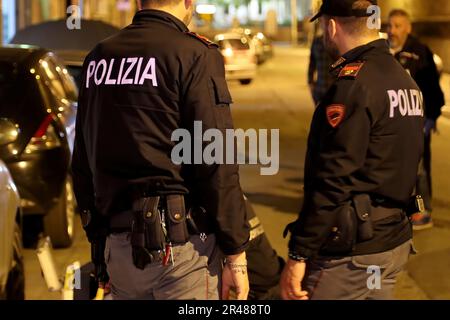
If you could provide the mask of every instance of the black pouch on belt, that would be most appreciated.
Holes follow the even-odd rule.
[[[366,194],[362,194],[354,196],[353,201],[353,205],[355,209],[358,220],[358,229],[357,236],[358,242],[362,242],[370,240],[374,237],[374,233],[373,226],[371,208],[372,208],[372,204],[370,196]]]
[[[354,208],[351,201],[348,201],[337,209],[335,225],[332,229],[330,234],[321,249],[321,253],[325,255],[336,255],[347,254],[353,251],[357,235],[357,226],[358,222],[356,216]]]
[[[134,247],[142,247],[150,251],[164,250],[165,246],[165,237],[161,221],[161,217],[158,208],[160,197],[147,197],[136,200],[133,206],[134,216],[131,237],[131,242]]]
[[[174,244],[182,244],[186,243],[189,239],[189,234],[186,221],[186,211],[185,206],[184,197],[179,195],[169,195],[166,200],[167,202],[167,216],[169,220],[167,224],[168,224],[168,234],[170,241]]]

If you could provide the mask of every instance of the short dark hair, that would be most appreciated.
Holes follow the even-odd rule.
[[[392,9],[389,14],[389,18],[395,17],[399,16],[407,18],[409,20],[410,20],[410,16],[408,12],[402,9]]]
[[[379,30],[369,28],[367,22],[370,17],[345,17],[325,16],[327,20],[332,19],[336,20],[342,27],[345,31],[347,33],[351,35],[361,35],[361,36],[378,34]],[[352,10],[368,10],[373,4],[370,0],[358,0],[353,3]]]
[[[172,5],[178,4],[181,0],[141,0],[142,6],[143,8],[154,7],[159,7],[163,6]]]

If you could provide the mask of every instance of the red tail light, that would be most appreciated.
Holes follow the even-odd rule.
[[[47,131],[49,126],[53,120],[53,118],[52,114],[49,114],[44,120],[34,135],[33,138],[41,138],[45,135]]]
[[[55,119],[53,115],[49,114],[42,122],[38,129],[30,141],[25,150],[26,155],[35,152],[47,150],[50,150],[62,146],[59,138],[52,123]]]

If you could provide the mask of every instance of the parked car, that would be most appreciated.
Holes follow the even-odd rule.
[[[254,33],[251,29],[245,28],[235,28],[230,32],[236,33],[247,36],[249,38],[254,49],[258,64],[262,64],[268,60],[268,59],[272,58],[274,54],[272,41],[268,38],[261,32]]]
[[[75,203],[69,171],[74,139],[78,90],[71,75],[55,54],[46,50],[29,46],[8,46],[0,49],[0,117],[7,118],[19,125],[20,131],[16,141],[0,148],[0,156],[6,164],[18,188],[24,215],[38,215],[43,217],[44,232],[51,237],[54,247],[68,247],[72,243],[74,227]]]
[[[219,46],[221,52],[224,57],[225,62],[226,78],[229,80],[239,80],[241,84],[246,85],[250,84],[256,75],[257,64],[257,60],[254,49],[251,45],[251,42],[247,36],[236,33],[223,33],[225,34],[220,34],[215,37],[215,41]]]
[[[21,225],[21,217],[20,200],[18,191],[4,162],[0,160],[0,299],[15,300],[23,300],[25,287],[24,284],[24,270],[22,252]],[[0,146],[5,146],[14,142],[18,138],[19,130],[14,123],[6,119],[0,119]]]

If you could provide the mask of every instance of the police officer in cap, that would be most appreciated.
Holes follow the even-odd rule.
[[[73,158],[73,175],[75,194],[82,212],[83,224],[92,245],[97,278],[101,282],[110,281],[113,297],[117,299],[227,299],[233,287],[238,299],[247,299],[249,288],[245,250],[249,241],[249,229],[237,165],[209,164],[197,160],[204,152],[193,146],[207,147],[207,143],[202,144],[203,131],[209,129],[224,131],[233,127],[230,109],[231,99],[225,79],[224,61],[216,45],[188,30],[194,8],[193,0],[143,0],[138,2],[140,8],[131,25],[97,45],[85,60],[77,119],[75,148]],[[193,149],[175,153],[176,142],[187,133],[191,135],[188,143]]]
[[[289,260],[283,272],[281,282],[282,298],[287,299],[390,299],[397,276],[407,262],[412,246],[412,230],[407,211],[414,188],[418,166],[423,146],[423,126],[424,122],[423,97],[417,85],[390,53],[387,41],[379,38],[376,20],[371,15],[376,1],[358,0],[324,0],[321,10],[312,20],[319,18],[325,32],[325,45],[328,50],[336,49],[343,56],[331,67],[338,79],[330,89],[314,114],[311,127],[305,166],[305,201],[298,220],[286,228],[292,233],[289,244]]]

